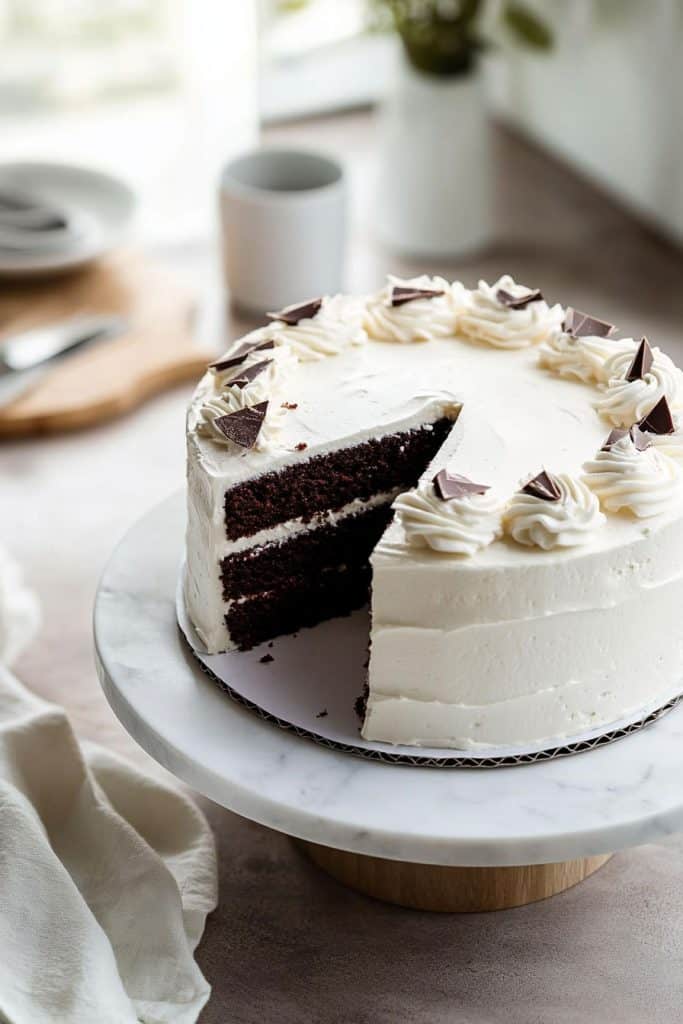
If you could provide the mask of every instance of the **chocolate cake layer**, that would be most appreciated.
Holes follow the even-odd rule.
[[[263,593],[232,605],[224,618],[232,641],[241,650],[246,650],[274,637],[295,632],[301,628],[312,626],[335,616],[346,615],[367,602],[371,575],[369,563],[348,569],[325,571],[316,579],[298,583],[283,576],[278,589]]]
[[[286,579],[290,585],[306,585],[324,569],[344,565],[348,567],[366,563],[392,516],[391,502],[343,518],[334,524],[328,523],[297,534],[282,542],[259,546],[228,556],[221,563],[224,600],[254,595],[277,588]]]
[[[412,487],[445,440],[453,426],[453,420],[445,417],[432,424],[367,441],[352,447],[317,456],[278,472],[271,472],[239,484],[226,492],[224,504],[226,535],[229,540],[252,535],[259,531],[293,519],[308,520],[321,510],[337,510],[355,499],[367,500],[380,492]]]

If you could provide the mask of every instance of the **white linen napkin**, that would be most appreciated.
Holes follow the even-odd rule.
[[[0,665],[0,1020],[15,1024],[194,1024],[211,991],[193,958],[208,913],[216,906],[217,882],[214,841],[204,816],[184,794],[149,777],[115,755],[90,744],[78,744],[64,710],[29,693],[4,665]],[[9,615],[10,603],[3,599],[11,591],[15,611],[21,583],[14,566],[12,588],[0,587],[0,638],[6,638],[0,656],[15,655],[28,638],[28,616]],[[0,575],[10,563],[5,555],[0,558]],[[26,592],[19,603],[26,609]]]

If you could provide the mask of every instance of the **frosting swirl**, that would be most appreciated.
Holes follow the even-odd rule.
[[[479,281],[478,288],[470,293],[466,308],[459,317],[459,329],[466,338],[500,348],[515,349],[536,345],[560,331],[564,313],[559,303],[551,307],[542,299],[531,301],[525,308],[512,308],[498,300],[497,293],[502,290],[515,297],[522,297],[530,290],[517,284],[509,275],[504,275],[491,286],[484,280]]]
[[[644,432],[647,441],[661,453],[673,459],[677,462],[683,462],[683,421],[680,416],[673,416],[675,430],[668,434],[656,434],[649,431]]]
[[[244,408],[259,404],[257,400],[252,400],[247,387],[243,389],[228,389],[220,393],[213,392],[206,396],[199,410],[199,418],[197,424],[197,433],[223,445],[235,447],[232,441],[221,431],[215,420]],[[271,451],[275,445],[284,421],[284,410],[279,402],[270,400],[264,420],[253,447],[257,451]]]
[[[628,511],[638,518],[646,518],[665,512],[681,498],[683,478],[681,471],[674,461],[653,446],[639,451],[629,433],[606,449],[599,451],[594,458],[585,463],[583,481],[597,496],[602,507],[611,512]]]
[[[563,377],[569,377],[578,379],[585,383],[591,380],[606,384],[605,367],[609,360],[617,354],[623,354],[632,359],[637,347],[636,343],[632,338],[616,339],[595,336],[575,337],[563,331],[548,337],[539,348],[539,365]]]
[[[427,546],[442,554],[471,556],[479,549],[487,546],[502,534],[501,518],[502,510],[500,502],[488,491],[483,494],[474,494],[445,501],[437,496],[434,486],[431,482],[421,484],[416,488],[397,497],[392,507],[399,513],[408,543],[418,547]]]
[[[559,499],[550,501],[520,491],[515,494],[507,506],[504,518],[505,531],[519,544],[539,547],[546,550],[579,546],[590,541],[594,533],[605,521],[605,517],[601,511],[597,497],[581,480],[567,474],[553,474],[552,478],[560,493]]]
[[[424,275],[406,281],[389,274],[385,288],[369,300],[365,311],[364,326],[369,336],[376,340],[407,344],[413,342],[453,336],[456,330],[458,309],[464,304],[465,289],[458,281],[451,285],[443,278]],[[429,298],[419,298],[394,306],[390,305],[394,286],[443,291],[444,294]]]
[[[318,361],[324,357],[338,354],[350,346],[363,345],[367,340],[367,335],[363,325],[364,306],[361,300],[342,294],[323,298],[321,307],[315,316],[302,319],[295,325],[289,325],[282,321],[275,321],[263,330],[279,345],[286,344],[292,353],[301,361]]]
[[[288,346],[283,344],[276,344],[274,348],[252,351],[236,366],[212,371],[212,386],[205,395],[198,412],[197,432],[227,446],[234,445],[214,422],[221,417],[265,401],[269,402],[268,409],[254,446],[257,451],[271,451],[283,426],[286,414],[282,406],[283,389],[296,362]],[[260,363],[268,363],[254,379],[239,385],[241,374]],[[268,328],[262,328],[246,336],[241,343],[268,340]]]
[[[595,403],[596,410],[614,426],[627,428],[647,415],[663,396],[672,408],[681,408],[682,396],[681,382],[683,378],[681,372],[668,356],[655,347],[652,351],[653,362],[643,377],[632,381],[625,380],[633,358],[633,351],[617,352],[605,363],[603,371],[607,383],[603,394]]]

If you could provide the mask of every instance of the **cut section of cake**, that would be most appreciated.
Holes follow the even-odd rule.
[[[681,373],[658,348],[615,336],[612,326],[592,316],[547,303],[537,289],[517,285],[509,276],[469,291],[460,283],[425,277],[406,282],[393,278],[377,296],[312,300],[273,314],[271,323],[241,340],[209,370],[194,396],[188,418],[188,521],[185,596],[189,614],[208,652],[250,647],[361,606],[371,592],[372,619],[367,701],[363,703],[363,737],[373,741],[450,748],[497,748],[563,740],[665,703],[683,688],[683,636],[675,617],[683,595],[683,393]]]

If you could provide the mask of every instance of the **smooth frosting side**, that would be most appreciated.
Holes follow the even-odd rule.
[[[650,530],[626,517],[610,517],[600,537],[610,541],[608,547],[589,546],[556,550],[522,549],[504,538],[472,559],[454,563],[429,551],[410,551],[410,557],[396,558],[382,546],[373,557],[373,622],[368,710],[362,734],[368,739],[410,744],[471,749],[561,740],[587,729],[610,724],[640,708],[659,706],[680,691],[683,637],[676,619],[683,594],[683,538],[680,515],[673,515]],[[512,556],[519,550],[536,552],[521,565]]]
[[[408,544],[415,546],[427,546],[436,551],[449,555],[472,555],[479,549],[488,545],[502,533],[501,519],[502,513],[502,503],[490,492],[444,501],[438,497],[431,482],[425,482],[415,489],[400,495],[394,503],[394,508],[400,517]]]
[[[459,311],[464,305],[465,289],[458,281],[452,285],[443,278],[424,275],[406,280],[390,275],[386,286],[379,293],[368,300],[364,317],[364,326],[369,336],[375,340],[406,344],[430,340],[436,338],[453,337],[456,331]],[[443,295],[427,298],[417,298],[397,306],[391,305],[392,293],[395,286],[442,291]]]
[[[608,448],[600,450],[593,459],[584,464],[584,482],[597,496],[602,507],[611,512],[628,511],[638,518],[647,518],[665,513],[681,504],[683,476],[679,467],[674,461],[653,446],[641,451],[637,448],[632,437],[628,434]]]
[[[568,474],[555,474],[553,478],[560,492],[559,500],[550,501],[518,491],[512,498],[505,511],[505,529],[515,542],[527,546],[535,546],[547,551],[557,548],[569,548],[589,543],[593,538],[596,530],[605,524],[606,518],[601,511],[597,497],[581,480]]]
[[[508,275],[504,275],[492,285],[483,280],[479,281],[478,288],[470,293],[466,307],[458,319],[459,329],[466,338],[499,348],[512,349],[538,345],[560,330],[565,312],[560,305],[549,306],[543,299],[534,301],[522,309],[511,309],[500,301],[496,294],[502,289],[514,296],[520,296],[529,291],[525,286],[519,285]]]

